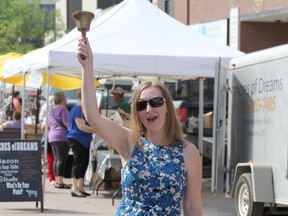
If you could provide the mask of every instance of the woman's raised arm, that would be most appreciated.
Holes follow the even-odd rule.
[[[82,67],[82,105],[84,114],[91,127],[95,130],[96,134],[98,135],[108,143],[108,145],[117,150],[120,155],[126,158],[126,154],[128,146],[128,141],[130,132],[99,113],[99,109],[97,103],[94,83],[93,64],[93,54],[87,37],[85,41],[82,36],[79,40],[77,49],[76,53],[79,61]],[[84,60],[79,56],[84,55],[87,58]]]

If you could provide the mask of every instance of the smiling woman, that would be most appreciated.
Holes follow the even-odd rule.
[[[127,128],[117,124],[99,113],[99,108],[97,102],[93,80],[94,75],[93,66],[93,56],[88,38],[79,38],[76,54],[82,67],[82,103],[84,115],[96,134],[108,143],[110,147],[116,150],[119,154],[121,158],[123,168],[121,177],[122,191],[122,199],[115,215],[171,215],[180,216],[183,208],[184,215],[195,216],[202,216],[201,191],[201,182],[202,173],[201,162],[199,152],[195,146],[184,139],[182,128],[176,114],[170,93],[166,87],[161,83],[157,81],[147,81],[140,84],[133,94],[131,105],[132,110],[131,117],[131,127]],[[85,61],[80,57],[85,55]],[[113,136],[110,135],[113,130]]]
[[[146,109],[148,105],[149,105],[154,108],[162,106],[166,101],[166,99],[162,97],[154,97],[149,100],[141,100],[137,102],[137,111],[142,111]]]

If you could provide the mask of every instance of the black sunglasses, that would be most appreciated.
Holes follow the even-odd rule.
[[[136,107],[137,111],[142,111],[146,109],[147,108],[147,104],[148,104],[152,107],[154,108],[162,106],[166,101],[166,99],[162,97],[155,97],[149,100],[142,100],[137,102]]]

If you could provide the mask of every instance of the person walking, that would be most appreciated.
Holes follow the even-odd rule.
[[[148,81],[144,82],[134,91],[131,105],[132,109],[131,118],[131,129],[126,128],[117,124],[99,113],[94,86],[93,56],[88,38],[81,37],[78,42],[76,53],[82,68],[82,101],[83,111],[90,125],[100,137],[107,141],[107,143],[119,153],[123,167],[121,175],[122,193],[122,199],[114,215],[167,215],[180,216],[183,207],[184,216],[202,216],[201,189],[202,172],[200,155],[198,150],[195,146],[184,139],[181,125],[176,115],[171,96],[167,88],[159,82],[155,81]],[[87,57],[83,60],[81,56]]]
[[[56,178],[55,178],[53,166],[54,162],[54,156],[51,144],[47,138],[47,176],[51,185],[55,185],[56,183]],[[48,115],[49,117],[50,112],[53,108],[54,104],[54,96],[52,95],[50,95],[48,99],[49,106],[49,110],[47,107],[47,103],[44,103],[40,110],[39,117],[41,128],[43,130],[45,128],[47,120]],[[43,141],[41,142],[45,142],[45,136],[43,136]]]
[[[81,98],[81,90],[77,92],[78,103],[70,110],[70,113],[67,138],[69,145],[73,151],[73,158],[74,158],[72,166],[72,180],[71,197],[84,197],[92,195],[88,193],[83,189],[84,183],[84,177],[89,164],[90,144],[92,140],[92,134],[94,133],[94,129],[90,127],[84,116],[82,111]]]
[[[58,188],[70,189],[70,186],[64,183],[63,181],[65,169],[65,165],[70,147],[69,147],[66,136],[67,136],[67,129],[69,117],[69,112],[66,106],[67,101],[64,91],[58,91],[60,92],[55,92],[54,97],[54,102],[55,104],[51,111],[49,115],[49,127],[50,129],[48,135],[48,139],[51,145],[54,157],[54,161],[53,168],[55,176],[56,182],[55,187]]]

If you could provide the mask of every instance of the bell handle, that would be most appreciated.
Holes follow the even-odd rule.
[[[83,28],[81,31],[81,34],[85,41],[86,44],[86,29]],[[83,60],[87,59],[86,58],[86,56],[82,55],[80,55],[80,58]]]

